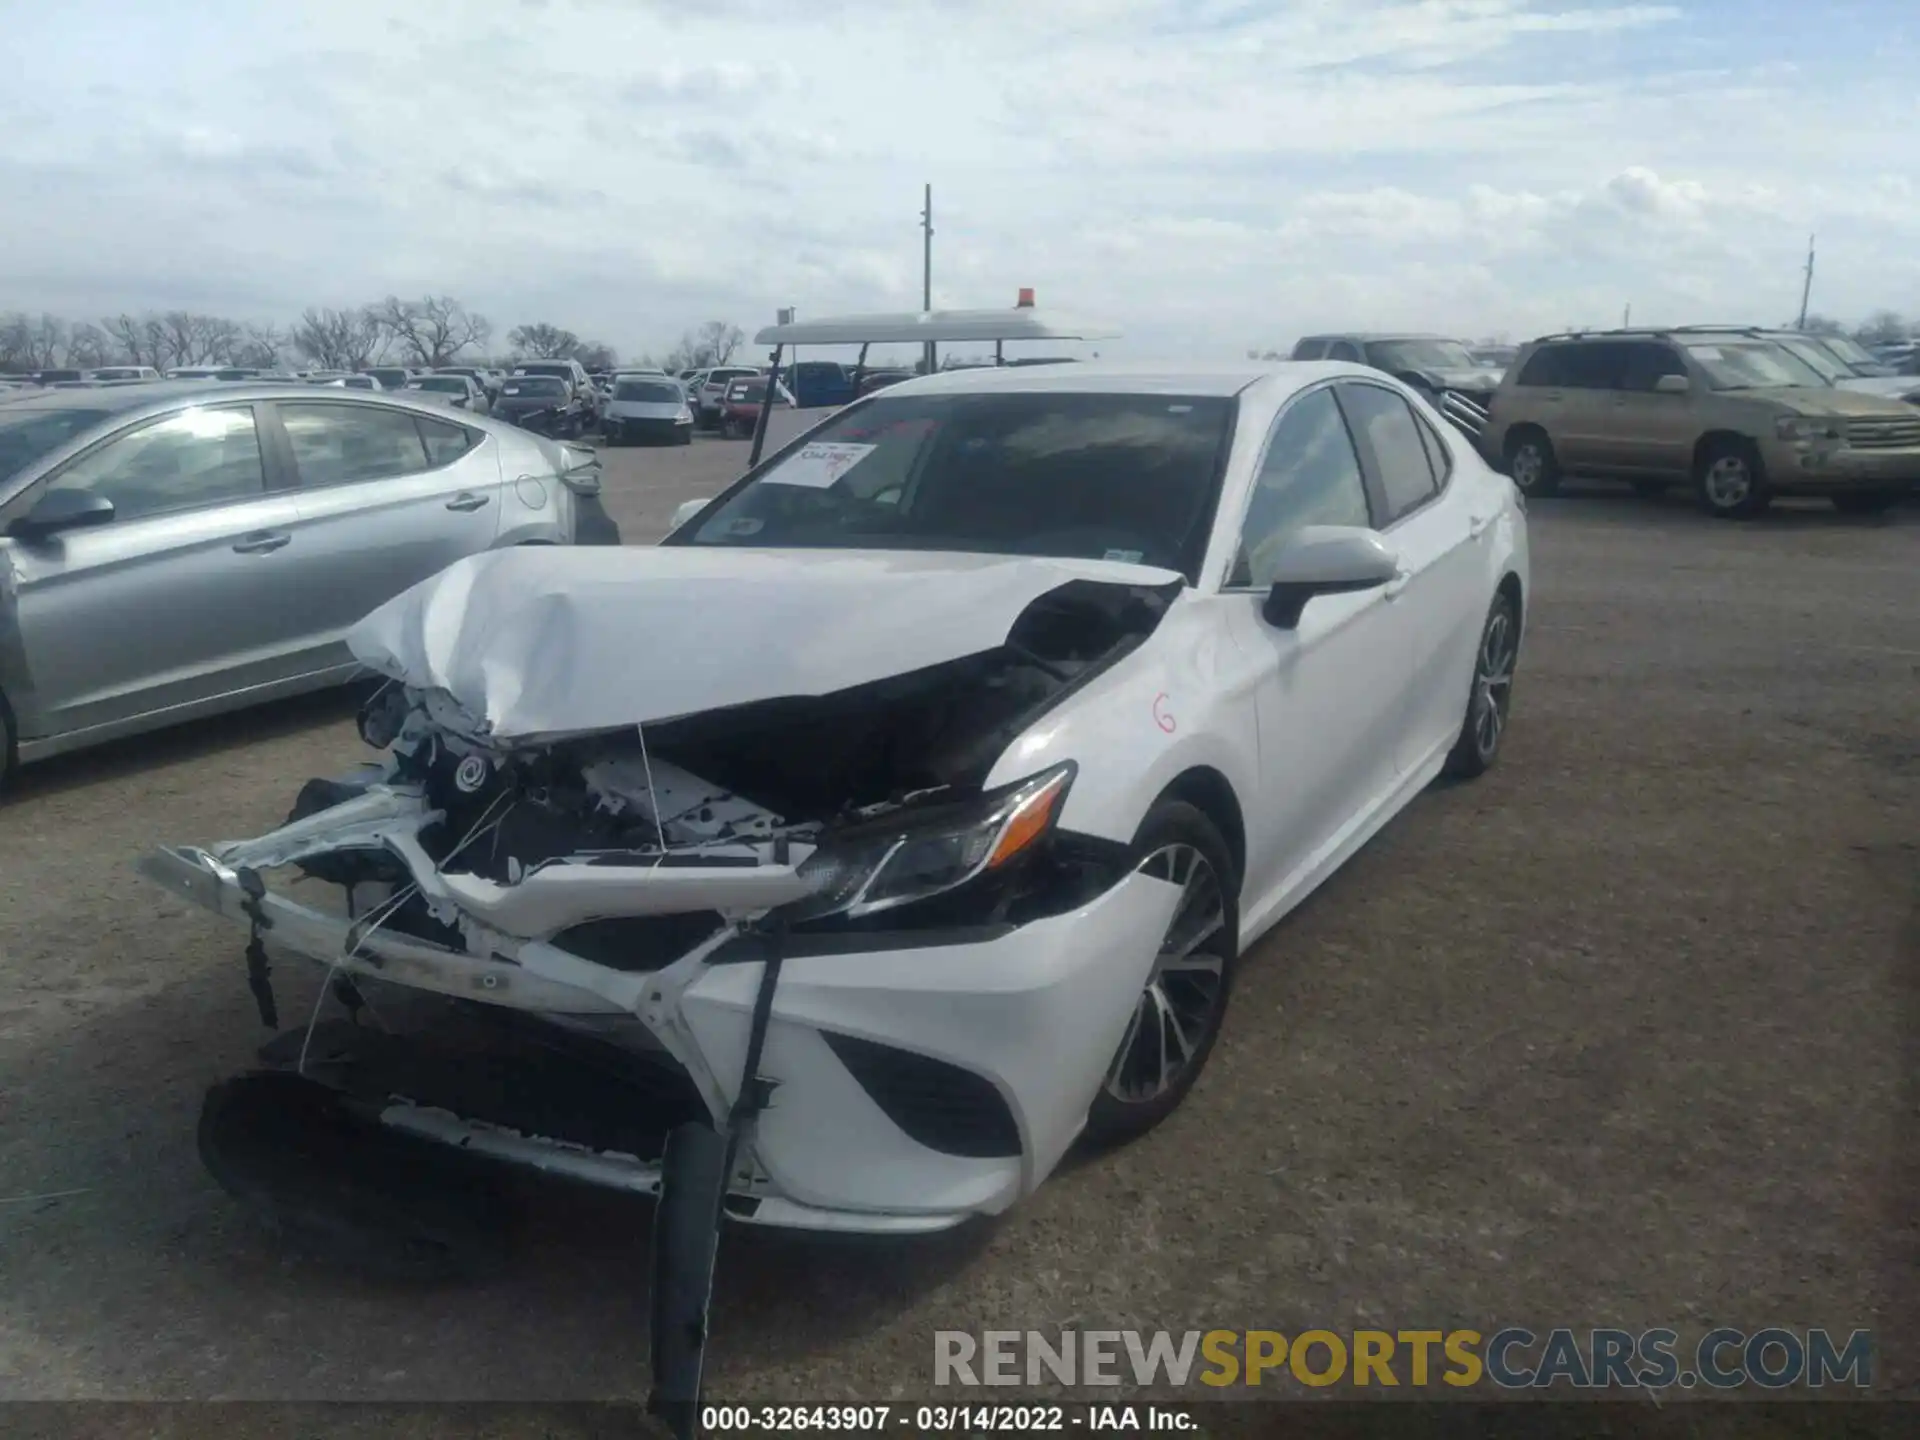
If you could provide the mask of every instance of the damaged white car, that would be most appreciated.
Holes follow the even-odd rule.
[[[931,1231],[1007,1207],[1039,1185],[1077,1140],[1114,1141],[1155,1125],[1187,1095],[1221,1028],[1238,955],[1444,770],[1477,775],[1500,750],[1528,594],[1526,522],[1517,493],[1415,395],[1379,373],[1337,363],[1174,371],[1089,365],[960,371],[904,383],[847,408],[703,505],[655,549],[516,550],[463,560],[370,615],[351,637],[359,659],[389,678],[360,721],[384,761],[358,776],[309,782],[288,826],[256,839],[154,852],[145,874],[252,931],[251,976],[271,1023],[270,951],[328,966],[358,1025],[296,1021],[268,1058],[348,1099],[379,1127],[597,1184],[655,1192],[674,1134],[716,1211],[763,1224],[870,1232]],[[397,991],[433,998],[417,1031],[388,1014]],[[278,877],[331,882],[341,903],[324,907]],[[712,1252],[663,1206],[664,1241]]]

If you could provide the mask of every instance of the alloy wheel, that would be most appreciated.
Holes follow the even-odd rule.
[[[1104,1085],[1108,1094],[1129,1105],[1154,1101],[1175,1087],[1204,1050],[1209,1032],[1217,1024],[1224,991],[1226,960],[1221,950],[1226,931],[1226,894],[1212,863],[1193,845],[1175,842],[1152,853],[1138,866],[1140,872],[1181,886],[1181,895],[1147,982],[1132,1015]]]
[[[1516,447],[1509,465],[1510,477],[1521,491],[1530,491],[1538,484],[1544,469],[1544,458],[1536,442],[1527,441]]]
[[[1474,684],[1473,721],[1474,743],[1482,759],[1489,762],[1497,751],[1507,718],[1517,653],[1512,615],[1502,607],[1492,615],[1486,628],[1477,659]]]
[[[1715,459],[1707,469],[1703,485],[1709,503],[1717,509],[1732,510],[1746,503],[1753,492],[1752,471],[1746,459],[1740,455],[1726,454]]]

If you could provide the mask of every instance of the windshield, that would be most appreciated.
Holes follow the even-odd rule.
[[[1784,337],[1778,342],[1784,349],[1818,373],[1824,382],[1830,384],[1837,379],[1850,378],[1853,372],[1817,341],[1796,337]]]
[[[512,378],[502,386],[502,395],[510,397],[521,396],[556,397],[563,394],[565,388],[558,378],[540,376]]]
[[[570,366],[562,364],[530,364],[519,367],[516,373],[524,375],[548,375],[558,377],[563,376],[571,378],[573,372]]]
[[[1102,559],[1156,565],[1197,577],[1217,501],[1221,467],[1232,433],[1234,406],[1230,398],[1044,392],[880,397],[845,410],[720,499],[698,527],[666,542],[705,545],[939,550]]]
[[[1796,386],[1826,388],[1827,382],[1821,373],[1776,342],[1741,339],[1687,344],[1686,348],[1690,356],[1705,370],[1714,390],[1731,390]]]
[[[1889,376],[1896,373],[1893,367],[1881,362],[1856,342],[1846,336],[1828,335],[1819,337],[1819,343],[1851,369],[1856,376]]]
[[[641,402],[656,404],[679,404],[683,397],[678,385],[662,381],[623,380],[616,384],[613,398],[617,401]]]
[[[10,479],[35,462],[108,417],[111,412],[94,410],[61,408],[49,410],[0,411],[0,481]]]
[[[1392,370],[1467,370],[1481,368],[1464,345],[1454,341],[1414,339],[1378,342],[1367,346],[1372,363],[1381,368]]]

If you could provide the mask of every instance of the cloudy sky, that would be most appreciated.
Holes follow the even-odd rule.
[[[122,309],[188,308],[261,321],[392,294],[451,293],[507,326],[547,319],[639,355],[709,317],[755,326],[784,304],[806,314],[919,307],[921,184],[935,185],[935,304],[1000,306],[1031,284],[1044,305],[1114,322],[1128,336],[1108,353],[1229,356],[1325,327],[1432,329],[1478,337],[1615,321],[1780,320],[1795,313],[1808,232],[1820,235],[1814,309],[1852,320],[1880,307],[1920,313],[1920,4],[1905,0],[1021,0],[142,0],[1,0],[0,306],[89,318]]]

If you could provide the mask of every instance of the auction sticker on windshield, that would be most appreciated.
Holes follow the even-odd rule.
[[[830,487],[875,449],[876,445],[851,443],[814,443],[802,447],[796,454],[763,477],[764,482],[824,489]]]

